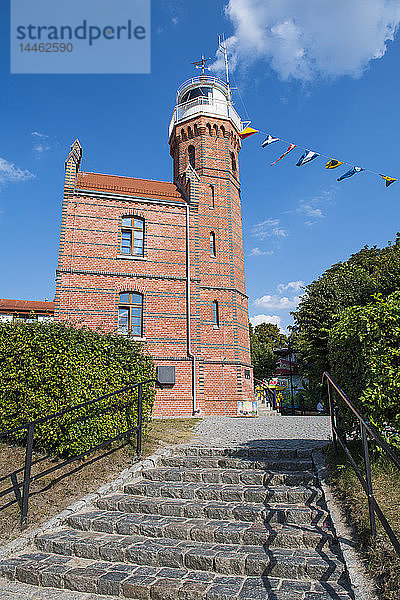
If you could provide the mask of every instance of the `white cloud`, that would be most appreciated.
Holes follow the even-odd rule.
[[[35,140],[33,145],[33,149],[37,156],[37,158],[41,157],[44,153],[52,149],[52,145],[50,141],[50,137],[46,134],[35,131],[31,133]]]
[[[265,295],[259,298],[254,301],[254,305],[260,308],[272,310],[282,310],[291,309],[296,307],[298,303],[300,298],[297,296],[290,298],[286,296],[281,296],[274,294],[270,295]]]
[[[271,67],[284,80],[292,78],[304,81],[310,81],[319,77],[335,77],[345,75],[360,77],[370,61],[383,57],[387,49],[387,42],[393,40],[400,22],[400,4],[398,0],[348,0],[340,2],[330,2],[325,0],[229,0],[225,7],[225,13],[234,26],[234,35],[227,39],[227,45],[231,55],[231,66],[233,70],[239,63],[244,66],[258,59],[267,60]],[[219,53],[213,67],[217,71],[223,71],[223,56]]]
[[[288,236],[288,232],[281,227],[279,219],[268,218],[261,222],[253,226],[252,231],[252,235],[262,240],[268,238],[283,238]]]
[[[301,202],[298,211],[302,213],[306,216],[319,219],[324,217],[324,215],[321,209],[320,208],[316,208],[308,204]]]
[[[0,185],[13,182],[18,182],[26,180],[35,176],[29,170],[23,170],[18,167],[13,163],[10,162],[5,159],[0,157]]]
[[[32,136],[44,139],[49,137],[48,135],[35,131],[34,130],[31,134]]]
[[[270,255],[274,254],[274,251],[272,250],[264,251],[257,247],[255,247],[250,251],[249,256],[259,256]]]
[[[302,296],[299,292],[301,291],[305,284],[302,280],[297,280],[278,284],[276,288],[276,293],[266,294],[254,300],[254,306],[260,309],[265,309],[271,311],[288,311],[296,308]]]
[[[288,291],[298,292],[302,289],[305,284],[303,280],[299,280],[297,281],[293,281],[286,284],[280,283],[277,287],[278,292],[281,293]]]
[[[314,225],[319,220],[324,218],[325,216],[324,210],[326,205],[332,202],[332,199],[335,193],[334,189],[330,190],[324,190],[319,195],[307,200],[302,199],[300,200],[297,208],[293,211],[287,211],[297,213],[301,215],[305,218],[305,224],[309,226]]]
[[[34,151],[40,155],[50,150],[51,148],[51,146],[47,144],[46,144],[38,143],[40,144],[35,144],[33,147]]]
[[[277,315],[270,315],[261,314],[253,316],[249,319],[253,326],[254,326],[258,325],[262,323],[269,323],[277,325],[281,330],[282,331],[283,331],[281,327],[281,318]]]

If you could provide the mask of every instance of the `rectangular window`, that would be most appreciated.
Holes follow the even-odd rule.
[[[245,370],[245,379],[250,379],[250,370],[246,369]]]
[[[132,240],[132,231],[130,230],[122,230],[121,247],[121,253],[124,254],[131,254]]]
[[[129,331],[129,309],[127,308],[119,308],[118,327],[119,334],[120,333],[124,335],[128,335]]]
[[[124,292],[119,294],[118,323],[118,332],[123,335],[130,335],[136,337],[143,337],[143,295],[133,292]]]
[[[122,219],[121,242],[121,254],[135,256],[144,256],[144,220],[140,218],[124,217]]]
[[[216,247],[215,234],[214,232],[210,232],[210,254],[215,257],[216,255]]]
[[[209,207],[211,208],[215,208],[215,187],[212,183],[210,186],[210,203]]]
[[[213,301],[213,324],[214,328],[219,328],[219,310],[218,303],[217,301]]]

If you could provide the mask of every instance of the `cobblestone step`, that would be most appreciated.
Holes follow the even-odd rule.
[[[317,502],[321,497],[321,492],[315,488],[300,486],[296,487],[282,486],[270,487],[239,484],[230,484],[187,482],[177,482],[149,481],[145,479],[125,486],[125,493],[138,496],[176,498],[200,500],[211,500],[229,502],[252,502],[261,503],[270,502],[275,503],[296,504]]]
[[[265,506],[261,504],[246,502],[229,502],[201,501],[195,502],[188,500],[164,498],[147,498],[143,496],[131,496],[127,494],[114,494],[97,500],[96,505],[102,510],[116,510],[129,513],[141,513],[166,516],[187,517],[193,519],[212,519],[232,521],[244,521],[272,523],[289,523],[297,525],[317,525],[322,526],[329,521],[327,512],[321,508],[290,504],[272,504]]]
[[[230,469],[250,469],[274,471],[311,471],[313,467],[312,459],[300,459],[282,460],[271,457],[271,459],[240,458],[236,458],[213,456],[209,457],[203,456],[169,456],[161,458],[160,465],[165,466],[193,469],[191,468],[213,469],[217,468]]]
[[[264,445],[259,445],[261,446],[232,448],[232,447],[223,448],[219,447],[186,447],[178,448],[175,453],[176,456],[201,457],[220,457],[243,458],[255,458],[280,460],[289,459],[298,459],[311,458],[312,454],[312,449],[308,448],[284,448],[268,447]]]
[[[161,468],[149,469],[143,472],[143,478],[155,481],[191,482],[214,483],[237,484],[271,486],[284,486],[316,485],[316,480],[315,475],[310,471],[276,472],[252,469],[246,469],[242,470],[217,468],[204,470],[200,468],[183,469],[176,467],[159,467]]]
[[[344,566],[328,548],[322,552],[311,549],[264,548],[259,545],[210,544],[204,542],[181,540],[173,538],[151,538],[139,535],[122,535],[89,531],[67,530],[41,535],[36,542],[37,548],[44,553],[60,554],[64,556],[75,555],[82,558],[132,564],[142,566],[183,568],[193,570],[217,572],[222,574],[256,576],[266,575],[294,579],[331,580],[336,581],[343,576]]]
[[[97,499],[96,506],[102,510],[130,513],[141,513],[168,516],[236,521],[276,523],[286,523],[302,525],[316,525],[323,526],[325,522],[329,522],[328,515],[324,509],[316,506],[310,506],[290,504],[272,504],[263,505],[259,503],[241,502],[196,501],[184,499],[174,499],[162,497],[152,497],[136,496],[125,494],[116,494]]]
[[[311,526],[267,525],[260,523],[198,519],[190,519],[182,517],[165,517],[157,515],[149,515],[137,513],[126,514],[115,511],[103,511],[99,510],[71,515],[67,521],[70,527],[86,531],[94,531],[127,535],[143,535],[156,538],[172,537],[176,539],[220,543],[252,545],[266,545],[270,547],[322,549],[326,545],[335,546],[335,540],[326,527],[316,528]]]
[[[128,565],[124,563],[114,563],[43,553],[35,553],[0,561],[0,575],[29,585],[58,588],[62,599],[63,590],[73,590],[79,593],[89,593],[141,600],[350,600],[346,582],[323,581],[323,582],[291,580],[279,577],[269,577],[226,575],[221,575],[212,572],[178,568]],[[34,597],[42,597],[39,591]]]

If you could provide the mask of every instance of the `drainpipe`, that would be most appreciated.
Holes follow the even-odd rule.
[[[192,414],[194,415],[198,414],[197,403],[196,369],[196,356],[192,353],[191,340],[191,310],[190,306],[191,294],[191,283],[190,260],[190,252],[189,209],[189,205],[186,203],[186,300],[187,322],[187,355],[192,361],[192,391],[193,403]]]

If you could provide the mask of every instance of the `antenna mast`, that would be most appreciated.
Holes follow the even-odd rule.
[[[222,35],[218,36],[219,51],[224,55],[225,68],[226,74],[226,82],[229,88],[230,85],[229,76],[229,70],[228,55],[225,37],[223,33]]]

